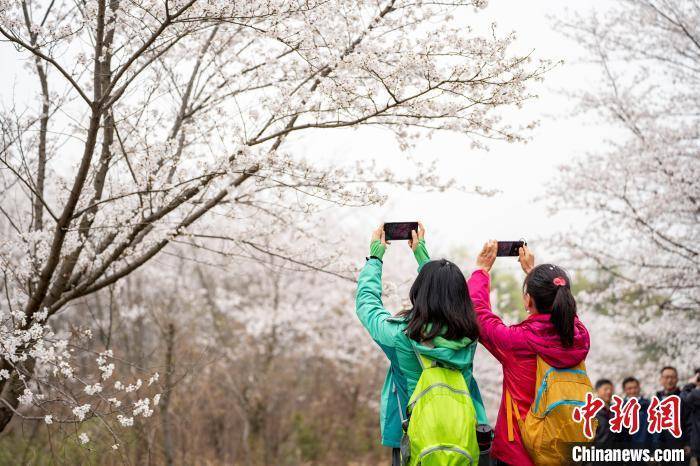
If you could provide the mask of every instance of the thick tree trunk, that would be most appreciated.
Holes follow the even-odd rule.
[[[16,372],[13,372],[11,377],[5,384],[2,391],[0,405],[0,432],[2,432],[11,420],[18,405],[18,395],[22,392],[21,383]]]
[[[40,82],[42,95],[42,111],[40,121],[39,142],[37,164],[37,172],[35,186],[36,194],[33,201],[33,224],[32,229],[37,231],[43,229],[43,199],[45,187],[45,178],[47,155],[47,136],[49,117],[49,92],[46,74],[40,59],[36,56],[35,61],[37,74]]]
[[[4,385],[0,393],[0,433],[2,433],[12,419],[19,404],[19,397],[24,391],[24,384],[19,378],[19,373],[12,370],[10,379],[5,381]],[[23,363],[26,373],[32,374],[34,369],[35,361],[32,357]]]
[[[166,346],[165,363],[164,388],[160,402],[160,408],[162,432],[163,438],[162,440],[166,466],[172,466],[174,463],[174,457],[170,410],[169,412],[172,388],[172,377],[174,369],[174,351],[175,327],[173,323],[168,323],[165,339]]]

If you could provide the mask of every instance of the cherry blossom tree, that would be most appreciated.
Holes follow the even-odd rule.
[[[307,131],[371,125],[389,129],[405,149],[417,135],[441,129],[469,134],[477,146],[490,138],[521,141],[527,128],[513,127],[499,118],[499,107],[518,106],[531,95],[527,86],[551,65],[509,53],[513,35],[479,34],[454,19],[455,10],[466,9],[474,18],[485,1],[415,2],[324,1],[292,2],[282,0],[239,2],[180,0],[122,2],[101,0],[86,2],[1,0],[0,5],[0,35],[27,64],[26,83],[32,97],[17,103],[19,94],[2,110],[0,148],[3,232],[0,254],[4,296],[0,330],[0,430],[17,411],[22,393],[26,401],[40,391],[33,373],[43,367],[58,368],[71,378],[65,339],[51,333],[50,318],[75,301],[113,286],[177,242],[208,249],[212,240],[285,257],[284,251],[266,251],[252,235],[289,221],[289,211],[306,213],[318,202],[358,205],[380,202],[382,182],[441,188],[450,185],[423,173],[415,180],[397,177],[380,166],[367,165],[352,170],[329,161],[309,161],[284,149],[292,136]],[[67,400],[78,408],[77,420],[93,412],[93,404]],[[225,231],[207,229],[212,217],[229,219]],[[108,366],[109,353],[96,363]],[[304,261],[324,260],[319,254]]]
[[[562,29],[582,44],[600,71],[600,84],[579,94],[580,112],[603,120],[615,133],[613,140],[600,141],[600,148],[564,167],[561,182],[553,187],[549,199],[556,199],[554,209],[579,209],[586,214],[586,225],[558,241],[586,270],[595,270],[598,286],[590,287],[579,296],[587,301],[585,307],[599,311],[599,331],[610,336],[611,329],[619,330],[616,339],[629,342],[622,352],[649,370],[656,363],[675,364],[686,371],[698,361],[691,358],[700,352],[700,329],[697,324],[700,314],[700,164],[700,98],[696,90],[700,82],[700,6],[696,1],[678,2],[663,0],[627,0],[618,3],[609,14],[575,18]],[[609,343],[599,350],[610,353],[610,359],[620,359]]]
[[[135,366],[158,372],[158,426],[139,425],[142,417],[134,418],[133,428],[139,432],[137,441],[117,440],[135,463],[146,452],[168,464],[209,459],[214,462],[239,460],[249,464],[276,464],[296,446],[295,431],[313,419],[308,410],[322,410],[330,395],[336,404],[326,426],[334,432],[353,424],[353,418],[361,413],[375,425],[376,392],[370,380],[379,379],[384,368],[382,357],[356,320],[353,307],[355,281],[315,271],[267,253],[234,256],[222,248],[209,252],[183,245],[171,245],[166,256],[149,263],[120,282],[113,315],[107,313],[109,306],[102,290],[79,302],[87,302],[97,318],[89,324],[94,336],[88,349],[100,349],[99,336],[110,333],[116,356],[131,362],[133,366],[117,368],[115,376],[136,376]],[[414,267],[408,247],[404,258]],[[311,386],[321,380],[328,389]],[[182,417],[193,418],[189,423],[176,422]],[[95,430],[82,429],[92,438]],[[186,452],[177,446],[187,442]],[[103,438],[94,448],[105,446]],[[362,435],[361,431],[351,435],[354,439]]]

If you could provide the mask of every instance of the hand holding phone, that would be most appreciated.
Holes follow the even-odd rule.
[[[384,224],[384,230],[386,241],[395,240],[412,240],[412,231],[418,231],[418,222],[388,222]]]
[[[481,269],[488,273],[489,273],[494,263],[497,256],[497,252],[498,244],[496,240],[490,240],[485,243],[481,251],[476,259],[476,266]]]
[[[414,253],[419,245],[420,240],[424,239],[425,235],[425,229],[422,223],[418,221],[418,229],[411,232],[411,237],[408,241],[408,245]]]
[[[526,244],[523,247],[519,249],[519,254],[518,261],[520,264],[522,269],[526,275],[534,268],[535,263],[535,259],[534,255]]]
[[[518,257],[518,260],[525,274],[528,274],[534,266],[534,256],[528,247],[527,242],[523,240],[517,241],[497,241],[497,256],[504,257]]]
[[[497,254],[498,257],[519,257],[519,249],[527,245],[527,244],[523,239],[518,241],[498,241],[498,245]]]
[[[370,257],[375,257],[382,260],[387,248],[387,244],[384,233],[383,229],[383,225],[379,225],[377,229],[373,231],[370,243]]]

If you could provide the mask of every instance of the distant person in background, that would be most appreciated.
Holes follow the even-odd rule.
[[[698,466],[700,462],[700,368],[697,368],[693,377],[683,389],[680,395],[683,403],[686,407],[688,414],[688,424],[690,427],[689,444],[691,452],[691,457],[694,462],[694,466]]]
[[[620,437],[621,442],[632,444],[634,446],[638,446],[650,440],[650,435],[648,432],[648,416],[647,411],[650,401],[641,395],[641,388],[639,380],[632,376],[628,376],[622,382],[622,387],[624,394],[624,399],[625,403],[636,397],[640,405],[639,418],[639,430],[634,434],[630,434],[628,429],[623,427]]]
[[[635,398],[640,397],[641,391],[641,387],[639,381],[634,376],[630,376],[625,378],[622,382],[622,386],[625,398]]]
[[[610,405],[613,393],[613,383],[608,379],[599,379],[595,384],[596,396],[605,402],[605,406],[596,413],[596,419],[598,420],[598,424],[594,440],[595,446],[606,446],[619,440],[618,435],[610,431],[610,427],[609,422],[612,417],[612,413],[610,409]]]
[[[654,442],[663,448],[685,448],[688,453],[690,452],[688,447],[691,427],[689,421],[689,415],[687,407],[688,403],[684,401],[681,395],[681,390],[678,386],[678,373],[675,367],[671,366],[664,366],[660,372],[660,383],[663,388],[655,393],[659,400],[662,400],[669,396],[675,395],[681,397],[680,410],[682,436],[678,439],[673,436],[668,430],[664,430],[658,434],[654,435]],[[669,464],[689,464],[689,454],[686,457],[686,461],[677,463],[666,463]]]
[[[681,390],[678,386],[678,374],[676,368],[672,366],[664,366],[660,372],[660,383],[663,388],[655,394],[661,399],[671,395],[680,395]]]

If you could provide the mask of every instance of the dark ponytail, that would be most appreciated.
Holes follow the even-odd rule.
[[[554,326],[564,347],[573,347],[574,331],[574,321],[576,314],[576,303],[570,288],[570,278],[564,269],[552,264],[541,264],[531,270],[525,279],[524,286],[524,291],[530,295],[538,312],[544,314],[551,314],[550,320]]]

